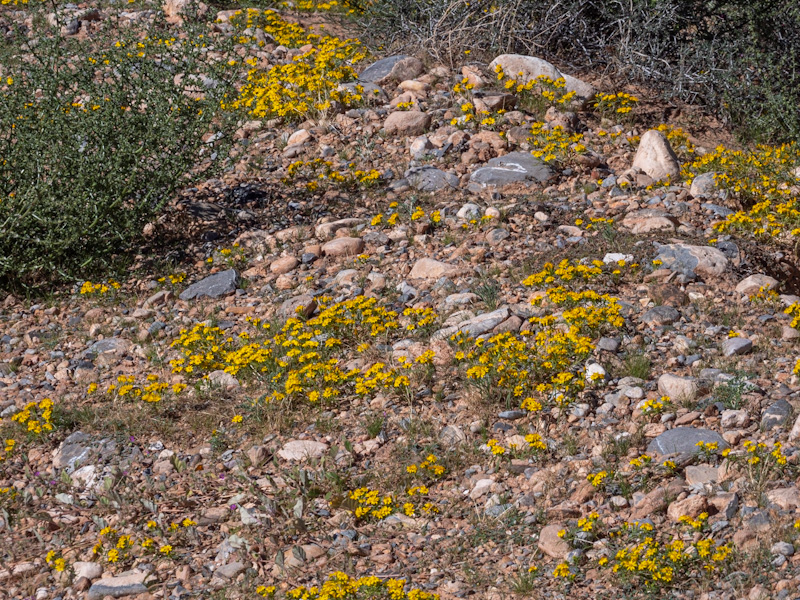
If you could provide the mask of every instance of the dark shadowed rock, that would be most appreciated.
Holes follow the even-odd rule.
[[[237,288],[239,280],[239,275],[235,269],[231,269],[214,274],[201,280],[190,286],[179,295],[180,299],[184,301],[203,297],[216,298],[233,293]]]

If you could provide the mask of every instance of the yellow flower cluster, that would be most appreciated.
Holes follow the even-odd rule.
[[[467,381],[484,391],[488,398],[511,400],[524,397],[526,390],[534,390],[545,402],[563,406],[569,404],[575,395],[584,389],[584,379],[579,376],[582,363],[594,348],[591,337],[609,327],[620,328],[625,321],[620,314],[621,308],[616,299],[593,291],[573,292],[560,287],[547,290],[544,297],[560,312],[561,323],[553,313],[529,319],[532,330],[524,330],[519,333],[504,332],[485,339],[474,340],[459,331],[449,339],[457,348],[455,360],[469,365],[466,371]],[[525,410],[539,410],[544,402],[532,397],[525,397],[521,405]],[[531,284],[546,280],[549,274],[534,274]],[[575,270],[564,276],[571,277],[576,273],[591,277],[586,270]],[[532,303],[539,304],[543,298],[535,298]]]
[[[698,531],[703,530],[707,523],[709,515],[707,512],[702,512],[695,520],[691,516],[685,515],[679,517],[679,522],[685,524],[689,526],[693,529]]]
[[[137,384],[135,375],[118,375],[115,382],[109,385],[104,393],[116,399],[129,397],[140,399],[148,403],[156,403],[161,401],[166,393],[177,395],[184,391],[187,386],[183,383],[170,384],[159,380],[159,375],[151,374],[146,376],[145,381]],[[87,393],[92,394],[96,392],[99,384],[91,383],[88,388]]]
[[[667,396],[663,396],[658,399],[650,399],[645,401],[640,407],[642,414],[649,416],[662,414],[670,405],[670,398]]]
[[[535,122],[531,127],[530,134],[528,141],[534,149],[532,151],[533,156],[542,160],[547,163],[552,162],[567,162],[576,156],[585,153],[588,148],[581,142],[583,138],[582,134],[569,134],[561,125],[550,126],[542,122]]]
[[[45,398],[39,402],[29,402],[22,410],[11,417],[11,421],[23,427],[28,434],[41,435],[48,432],[53,431],[54,427],[52,423],[53,403],[49,398]],[[8,441],[6,451],[9,452],[8,445]]]
[[[176,285],[182,283],[186,277],[186,273],[182,273],[172,274],[168,276],[159,278],[157,281],[160,283],[166,283],[168,280],[171,285]]]
[[[93,283],[89,281],[85,281],[80,288],[80,294],[86,296],[104,296],[112,293],[121,287],[119,283],[110,279],[107,283]]]
[[[610,474],[604,470],[597,473],[594,473],[587,476],[587,480],[596,488],[602,488],[606,479]]]
[[[689,134],[681,128],[665,124],[661,124],[654,128],[664,134],[673,149],[680,158],[687,159],[695,154],[695,148],[689,138]]]
[[[381,173],[374,169],[366,170],[356,169],[354,163],[348,163],[344,169],[336,168],[332,162],[319,158],[306,161],[298,161],[291,163],[287,169],[287,175],[281,180],[286,184],[292,183],[299,179],[304,180],[306,189],[311,192],[319,190],[321,185],[326,184],[336,185],[345,189],[354,190],[360,187],[366,188],[375,185],[380,179]]]
[[[680,539],[673,539],[669,533],[657,534],[649,523],[626,523],[620,530],[609,535],[609,541],[613,542],[609,548],[610,554],[599,559],[598,565],[609,570],[619,578],[625,587],[633,588],[642,586],[649,591],[664,590],[679,586],[686,581],[696,579],[727,565],[732,549],[728,544],[718,545],[711,538],[704,538],[692,543],[687,543]]]
[[[46,554],[45,559],[46,563],[52,567],[55,571],[59,572],[63,572],[66,568],[67,565],[65,560],[59,553],[54,550],[51,550]]]
[[[495,68],[498,82],[502,82],[502,87],[506,90],[517,95],[522,106],[532,112],[542,116],[549,106],[560,108],[567,107],[576,97],[576,91],[566,91],[566,82],[563,77],[555,79],[542,75],[526,81],[522,72],[518,73],[515,79],[504,72],[502,65],[498,64]]]
[[[418,464],[409,465],[406,470],[409,474],[420,475],[426,475],[435,478],[440,478],[447,472],[443,465],[439,464],[436,455],[430,454],[423,461]]]
[[[261,335],[271,327],[257,319],[247,319],[255,328],[254,336],[244,330],[236,336],[201,323],[189,330],[182,330],[180,336],[170,344],[184,356],[170,362],[173,372],[201,376],[215,370],[222,370],[234,376],[251,376],[269,387],[265,401],[304,399],[313,403],[323,400],[331,401],[345,392],[365,396],[381,389],[405,392],[416,372],[425,371],[432,365],[433,353],[428,351],[413,360],[399,359],[396,367],[378,362],[367,368],[346,370],[341,366],[351,349],[363,349],[371,341],[391,342],[400,333],[430,327],[437,316],[429,309],[408,309],[401,315],[378,304],[377,298],[360,297],[327,306],[328,299],[320,298],[320,314],[306,321],[292,317],[273,337]]]
[[[330,574],[321,587],[312,587],[300,586],[287,591],[285,597],[294,600],[356,600],[362,598],[388,598],[392,600],[440,600],[438,595],[420,590],[415,588],[405,592],[406,581],[401,579],[383,579],[373,576],[358,578],[352,578],[342,572],[335,572]],[[271,586],[264,595],[270,598],[274,597],[275,588]]]
[[[356,503],[354,513],[357,519],[383,520],[399,510],[404,514],[411,517],[415,517],[421,514],[428,515],[433,515],[439,512],[437,507],[431,502],[427,500],[429,489],[423,485],[410,487],[406,493],[407,497],[400,504],[396,503],[394,497],[390,494],[383,494],[378,490],[365,487],[359,488],[349,493],[349,498]]]
[[[597,94],[595,101],[595,106],[598,111],[604,117],[613,119],[628,115],[638,103],[639,99],[635,96],[624,92],[618,92],[609,94],[601,93]]]
[[[588,265],[575,262],[568,259],[564,259],[557,265],[548,262],[543,266],[542,270],[527,277],[521,284],[530,287],[539,287],[552,284],[557,282],[561,284],[570,282],[577,280],[587,282],[601,275],[602,271],[603,263],[597,260]]]
[[[250,9],[239,18],[246,24],[264,19],[269,23],[264,29],[280,43],[290,46],[311,46],[308,50],[294,57],[288,63],[274,65],[266,71],[254,68],[249,71],[246,82],[235,99],[223,103],[224,108],[235,110],[244,109],[256,118],[280,117],[290,119],[298,119],[325,114],[336,104],[349,105],[362,100],[363,88],[357,85],[354,92],[341,85],[358,77],[353,65],[366,57],[366,53],[359,41],[307,33],[302,27],[286,22],[276,12],[267,10],[260,15]],[[251,40],[243,37],[244,44]]]
[[[760,145],[750,151],[738,151],[719,146],[713,151],[684,166],[682,173],[684,178],[689,181],[703,173],[713,172],[716,186],[727,191],[746,208],[729,216],[714,227],[718,232],[747,231],[757,236],[784,237],[790,241],[800,234],[800,212],[798,208],[796,188],[798,181],[795,170],[800,164],[800,148],[794,143],[777,146]]]

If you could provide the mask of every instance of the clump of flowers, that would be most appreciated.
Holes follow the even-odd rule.
[[[743,450],[735,451],[728,449],[723,450],[722,456],[726,458],[732,466],[741,470],[747,478],[750,489],[758,498],[764,490],[769,482],[782,477],[788,467],[788,462],[781,443],[775,441],[771,446],[761,442],[755,442],[747,440],[742,443]]]
[[[326,114],[336,105],[350,105],[362,100],[363,88],[358,84],[351,89],[341,84],[358,79],[353,65],[366,58],[366,53],[359,41],[307,33],[302,27],[285,22],[275,11],[252,12],[248,9],[245,24],[263,18],[270,24],[263,29],[281,43],[295,47],[310,45],[310,49],[294,57],[288,63],[275,65],[265,71],[257,68],[250,69],[245,83],[236,98],[224,103],[222,107],[233,110],[244,110],[256,118],[282,118],[294,120]],[[250,39],[242,37],[239,42],[248,43]]]
[[[582,134],[570,134],[562,127],[558,125],[552,126],[542,122],[535,122],[531,127],[530,134],[528,141],[533,149],[532,152],[533,156],[547,163],[554,162],[567,163],[576,156],[585,153],[587,149],[582,142],[583,138]]]
[[[378,361],[361,370],[344,368],[342,358],[349,357],[352,350],[363,351],[376,342],[391,343],[411,332],[425,334],[437,318],[433,311],[422,309],[410,309],[401,314],[379,305],[377,299],[360,296],[343,302],[330,304],[327,298],[318,298],[320,312],[308,320],[289,318],[279,332],[269,335],[270,325],[257,319],[248,319],[254,330],[235,334],[201,323],[189,330],[182,330],[180,336],[170,344],[181,356],[170,362],[174,373],[183,373],[190,377],[201,377],[215,370],[223,370],[231,375],[249,379],[267,388],[262,398],[266,402],[303,399],[313,404],[333,401],[345,393],[368,397],[379,390],[407,394],[412,380],[424,379],[431,374],[433,353],[429,351],[413,359],[401,358],[393,365]]]
[[[662,414],[671,408],[671,399],[667,396],[662,396],[657,399],[649,399],[643,402],[640,407],[639,407],[643,415],[647,416],[660,415]]]
[[[367,188],[373,186],[379,182],[382,173],[374,169],[364,170],[355,168],[355,163],[349,163],[343,167],[336,167],[332,161],[318,158],[306,161],[301,160],[291,163],[287,169],[287,174],[282,180],[286,185],[300,180],[307,191],[312,192],[318,191],[326,186],[335,186],[350,190],[355,190],[361,187]]]
[[[437,506],[428,500],[429,488],[423,485],[410,487],[406,492],[405,496],[398,500],[391,494],[383,494],[378,490],[364,487],[351,491],[348,495],[349,499],[355,503],[354,514],[357,519],[378,521],[383,520],[397,512],[401,512],[407,516],[414,517],[423,515],[430,516],[439,512]]]
[[[664,124],[661,124],[654,128],[664,134],[673,149],[679,157],[685,160],[690,159],[695,153],[695,148],[689,138],[689,134],[682,128]]]
[[[601,261],[593,261],[590,265],[564,259],[557,265],[549,262],[544,265],[542,270],[527,277],[521,284],[530,287],[539,287],[557,283],[561,285],[574,281],[579,282],[587,282],[601,275],[603,264]]]
[[[56,572],[62,572],[66,570],[67,566],[65,559],[61,555],[59,551],[51,550],[46,554],[45,559],[46,563],[53,568]]]
[[[213,266],[215,264],[223,263],[229,268],[234,268],[237,264],[246,260],[246,255],[244,250],[239,243],[235,243],[229,248],[225,247],[216,249],[210,257],[205,261],[209,266]]]
[[[679,517],[679,522],[688,526],[692,529],[696,531],[703,531],[707,527],[707,523],[709,515],[707,512],[702,512],[696,518],[686,515]]]
[[[760,145],[750,151],[733,150],[720,146],[683,167],[683,178],[690,182],[700,174],[712,172],[716,187],[726,191],[742,205],[742,209],[730,215],[723,221],[714,226],[718,233],[741,231],[748,232],[756,236],[787,241],[793,245],[800,234],[800,209],[798,209],[796,188],[798,180],[794,170],[800,165],[800,150],[795,143],[778,146]]]
[[[397,202],[392,202],[385,213],[379,213],[371,219],[371,226],[376,227],[393,227],[400,223],[426,223],[434,227],[443,225],[441,211],[435,210],[427,214],[421,206],[411,207],[406,209]]]
[[[609,533],[608,540],[609,544],[602,557],[597,560],[597,566],[608,572],[611,578],[619,582],[625,590],[654,593],[680,587],[687,581],[709,577],[712,573],[724,571],[730,566],[732,547],[726,544],[717,544],[710,536],[693,542],[687,542],[681,539],[674,539],[670,532],[656,532],[650,523],[627,523],[618,529]]]
[[[147,403],[157,403],[168,396],[176,396],[184,391],[187,386],[183,383],[170,384],[160,380],[160,376],[153,374],[148,374],[143,381],[138,381],[134,375],[121,375],[117,376],[115,383],[111,383],[103,393],[114,400],[139,399]],[[99,386],[95,383],[91,383],[87,391],[89,395],[97,392]]]
[[[22,410],[11,417],[11,421],[23,429],[23,431],[30,435],[39,436],[53,431],[54,427],[52,420],[54,404],[49,398],[45,398],[38,402],[30,402],[25,405]],[[6,440],[6,453],[10,453],[15,445]]]
[[[637,97],[624,92],[618,92],[609,94],[601,93],[597,94],[595,101],[595,107],[602,117],[617,122],[629,121],[631,113],[640,100]]]
[[[90,297],[99,297],[106,298],[114,296],[118,289],[122,286],[117,282],[113,280],[106,281],[108,282],[93,283],[89,281],[85,281],[82,285],[79,292],[81,296]]]
[[[330,574],[324,583],[318,587],[311,587],[301,586],[288,590],[284,597],[293,600],[327,600],[331,599],[346,600],[359,600],[367,598],[377,600],[439,600],[439,595],[413,588],[406,590],[406,581],[401,579],[383,579],[373,576],[357,578],[352,578],[342,572],[335,572]],[[275,597],[276,590],[274,586],[259,586],[256,590],[257,595],[271,599]]]
[[[507,74],[499,63],[495,68],[497,79],[505,90],[517,96],[521,107],[541,117],[549,107],[555,107],[561,109],[567,108],[576,96],[575,91],[567,91],[565,78],[561,77],[554,79],[546,75],[541,75],[535,78],[525,80],[525,75],[521,72],[514,77]]]
[[[418,464],[413,464],[406,467],[406,471],[410,474],[420,476],[425,476],[437,479],[443,477],[446,472],[445,467],[439,463],[437,457],[431,454]]]

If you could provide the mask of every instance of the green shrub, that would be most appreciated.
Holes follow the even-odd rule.
[[[123,263],[142,235],[143,226],[158,216],[178,188],[205,174],[227,154],[227,139],[219,131],[231,132],[219,105],[223,94],[230,89],[225,59],[209,60],[211,40],[189,25],[186,38],[156,37],[138,38],[132,33],[95,37],[85,42],[60,37],[56,31],[38,31],[33,44],[20,35],[5,52],[0,90],[0,289],[36,288],[48,283],[86,278]]]

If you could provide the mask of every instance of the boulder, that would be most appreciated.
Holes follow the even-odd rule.
[[[478,193],[490,186],[502,186],[513,183],[540,183],[548,180],[555,174],[545,163],[526,152],[512,152],[503,156],[490,159],[486,166],[478,168],[471,174],[468,189],[474,193]]]
[[[712,443],[717,443],[720,450],[728,447],[728,443],[717,433],[707,429],[688,427],[676,427],[661,434],[652,440],[648,446],[647,453],[657,453],[663,455],[674,454],[678,453],[685,454],[691,454],[698,451],[697,442]]]
[[[632,166],[640,169],[655,180],[662,180],[672,177],[677,177],[680,173],[680,164],[666,137],[662,132],[655,130],[648,130],[641,138]]]
[[[366,67],[359,77],[360,81],[381,85],[392,82],[399,82],[414,79],[423,72],[424,66],[420,60],[414,57],[406,55],[395,55],[377,61]]]
[[[411,110],[407,111],[397,111],[393,112],[389,115],[384,123],[384,129],[387,135],[419,136],[424,133],[430,125],[431,121],[430,115],[420,111]]]
[[[705,277],[720,277],[726,270],[729,262],[724,253],[716,248],[705,246],[696,246],[680,243],[656,245],[659,252],[657,259],[661,261],[664,267],[691,277],[698,275]]]
[[[180,294],[179,298],[184,301],[206,297],[213,299],[233,293],[238,288],[239,278],[238,272],[234,269],[228,269],[228,270],[213,274],[190,286]]]
[[[497,65],[500,65],[507,76],[516,79],[521,82],[526,82],[543,75],[555,80],[559,78],[564,78],[567,91],[574,91],[577,96],[585,100],[593,97],[596,93],[596,89],[590,84],[579,79],[563,73],[557,68],[546,60],[532,56],[513,54],[504,54],[495,58],[489,65],[489,70],[493,72]]]

